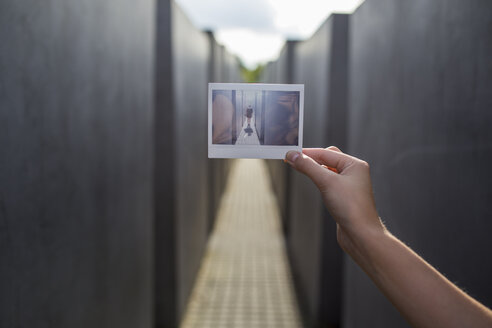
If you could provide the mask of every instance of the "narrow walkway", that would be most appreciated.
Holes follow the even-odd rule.
[[[202,265],[181,326],[182,328],[199,327],[302,327],[295,298],[283,240],[277,206],[271,190],[265,161],[241,159],[234,162],[226,191],[219,210],[215,228],[208,245]]]
[[[253,117],[249,126],[246,119],[243,125],[241,132],[235,144],[238,145],[260,145],[259,139],[255,126],[255,121]]]

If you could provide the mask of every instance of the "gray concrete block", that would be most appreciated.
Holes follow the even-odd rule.
[[[206,108],[209,50],[209,43],[206,34],[196,29],[189,21],[178,6],[169,1],[158,1],[157,44],[156,115],[155,129],[156,143],[156,200],[156,326],[161,327],[176,326],[183,312],[197,272],[207,237],[208,193],[207,134],[207,112]]]
[[[50,0],[46,1],[1,1],[0,7],[0,171],[0,327],[150,327],[152,323],[152,244],[153,208],[152,204],[153,132],[153,6],[151,1],[104,1],[92,2]]]
[[[491,131],[492,119],[492,40],[489,35],[492,30],[492,2],[476,0],[465,3],[455,1],[403,2],[372,0],[365,3],[352,15],[350,29],[350,91],[349,152],[366,160],[371,164],[375,195],[380,215],[392,231],[450,279],[486,305],[492,306],[492,287],[489,280],[492,275],[492,265],[489,259],[492,242],[488,235],[492,227],[490,219],[492,192],[490,167],[492,163]],[[345,327],[407,327],[406,323],[358,268],[348,262],[344,310]]]
[[[210,52],[208,82],[227,83],[241,82],[239,65],[236,57],[227,52],[224,46],[217,43],[213,33],[209,31],[208,34],[210,45]],[[224,191],[232,161],[227,159],[209,159],[209,186],[210,190],[209,195],[209,217],[208,228],[209,232],[212,230],[222,194]]]
[[[207,158],[208,136],[207,131],[208,121],[207,100],[208,82],[215,80],[228,81],[239,75],[237,62],[224,48],[218,45],[210,34],[196,29],[178,6],[173,1],[158,1],[157,7],[156,81],[155,126],[156,147],[155,152],[155,201],[156,217],[155,246],[155,272],[156,280],[155,299],[156,327],[173,327],[178,325],[185,308],[199,268],[209,232],[213,223],[213,217],[225,185],[229,163],[222,161],[212,161]]]
[[[295,280],[297,291],[307,325],[338,325],[340,320],[342,256],[336,241],[336,227],[324,207],[318,190],[308,178],[296,172],[279,162],[269,162],[273,183],[283,216],[290,261]],[[348,15],[332,15],[309,40],[298,42],[289,42],[283,50],[278,60],[268,65],[265,72],[268,82],[285,83],[301,83],[305,85],[304,136],[303,147],[325,147],[331,144],[335,144],[344,149],[347,143],[347,81]]]

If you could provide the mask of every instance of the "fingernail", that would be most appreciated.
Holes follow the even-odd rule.
[[[299,157],[300,153],[295,151],[288,151],[286,155],[286,160],[291,164],[293,164],[298,157]]]

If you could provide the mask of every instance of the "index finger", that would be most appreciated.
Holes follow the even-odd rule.
[[[354,158],[351,156],[343,153],[328,149],[316,148],[304,148],[303,153],[310,157],[320,164],[336,168],[340,173],[347,167],[354,163]]]

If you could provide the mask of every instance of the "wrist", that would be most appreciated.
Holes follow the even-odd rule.
[[[340,247],[357,262],[361,259],[370,259],[372,251],[376,246],[387,238],[392,236],[386,228],[378,216],[377,219],[369,220],[373,223],[364,225],[360,224],[355,227],[345,227],[339,226],[337,237]]]

